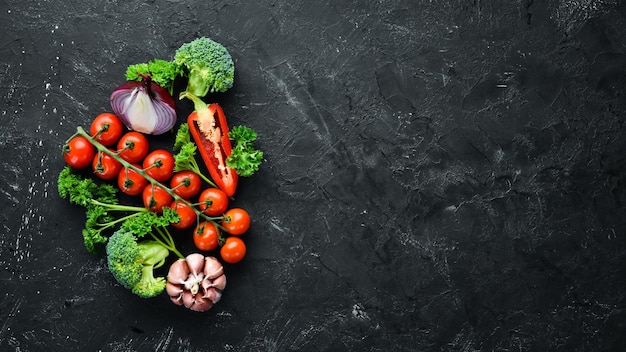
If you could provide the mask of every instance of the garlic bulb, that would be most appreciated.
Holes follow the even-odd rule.
[[[171,265],[168,273],[167,280],[166,291],[174,303],[192,310],[202,312],[208,310],[221,299],[222,293],[226,285],[226,279],[222,264],[214,257],[205,257],[201,254],[195,253],[189,255],[183,259],[179,259]]]

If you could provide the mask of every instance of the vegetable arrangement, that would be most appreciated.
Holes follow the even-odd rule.
[[[82,235],[86,250],[96,255],[101,248],[105,249],[108,269],[120,284],[140,297],[149,298],[166,292],[174,303],[196,311],[206,311],[219,301],[226,286],[226,277],[220,260],[233,265],[243,260],[247,250],[243,235],[249,230],[251,221],[248,211],[229,205],[236,191],[239,177],[250,177],[258,170],[263,158],[263,152],[254,148],[256,133],[248,127],[238,126],[229,129],[225,113],[218,103],[207,104],[202,99],[212,92],[224,92],[234,85],[234,63],[226,48],[209,38],[203,37],[182,45],[177,51],[172,61],[158,59],[145,63],[130,65],[126,72],[126,81],[114,90],[110,97],[112,113],[104,112],[94,118],[88,131],[79,126],[62,148],[66,165],[58,176],[58,190],[61,197],[85,209],[86,219]],[[151,147],[151,135],[159,135],[173,129],[177,121],[177,112],[173,97],[174,79],[187,79],[187,85],[178,97],[193,102],[194,110],[179,126],[171,150]],[[185,255],[177,248],[176,238],[186,235],[199,252]],[[166,276],[159,275],[159,269],[167,264],[171,252],[178,258],[170,266]]]

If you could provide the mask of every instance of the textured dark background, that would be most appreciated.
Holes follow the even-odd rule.
[[[507,0],[255,1],[64,1],[0,0],[0,344],[1,351],[579,351],[624,351],[626,324],[626,138],[626,3],[618,0]],[[259,174],[241,183],[236,202],[250,211],[254,226],[247,236],[250,254],[242,264],[226,267],[229,283],[222,301],[208,313],[196,314],[170,304],[166,296],[143,301],[115,283],[102,258],[85,252],[80,234],[85,214],[57,196],[55,178],[64,164],[60,148],[78,125],[86,126],[99,113],[110,110],[108,96],[122,81],[126,65],[156,58],[171,58],[177,47],[199,36],[208,36],[224,44],[235,58],[237,73],[234,89],[210,98],[223,106],[231,123],[254,127],[267,157]],[[181,117],[190,112],[188,104],[180,104]]]

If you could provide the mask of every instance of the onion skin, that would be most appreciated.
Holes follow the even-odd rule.
[[[119,86],[113,91],[110,97],[111,108],[124,124],[131,130],[146,134],[159,135],[168,131],[175,125],[177,118],[174,100],[167,90],[163,88],[151,81],[150,76],[144,76],[142,81],[129,81]]]

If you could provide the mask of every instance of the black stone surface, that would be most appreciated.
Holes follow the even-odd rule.
[[[626,3],[618,0],[528,0],[456,1],[431,0],[333,1],[85,1],[3,0],[0,4],[0,216],[0,351],[624,351],[626,327],[626,138]],[[259,174],[240,183],[236,203],[250,211],[254,222],[247,236],[249,254],[243,263],[226,267],[228,286],[222,301],[207,313],[197,314],[171,304],[166,296],[143,300],[117,285],[107,270],[103,255],[88,255],[80,239],[85,213],[57,197],[56,176],[64,165],[60,148],[78,125],[86,126],[99,113],[110,110],[108,96],[122,81],[126,65],[158,58],[170,58],[177,47],[198,36],[208,36],[224,44],[235,58],[237,75],[234,89],[210,98],[222,104],[232,124],[244,124],[257,130],[266,159]],[[191,110],[189,104],[179,104],[181,118]],[[157,140],[169,144],[170,134]]]

